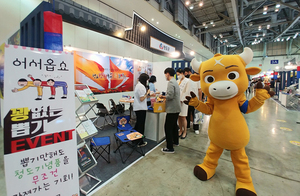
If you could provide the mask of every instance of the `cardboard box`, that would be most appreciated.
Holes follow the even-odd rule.
[[[153,111],[154,113],[158,113],[165,112],[165,102],[155,102],[153,105]]]

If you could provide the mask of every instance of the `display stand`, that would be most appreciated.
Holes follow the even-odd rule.
[[[86,115],[92,110],[97,117],[91,122],[94,122],[99,118],[93,108],[98,102],[98,101],[97,97],[96,99],[93,93],[87,85],[83,84],[75,84],[75,92],[76,96],[79,100],[81,104],[76,110],[75,112],[80,122],[77,124],[76,129],[83,121],[88,120],[89,120],[89,117]],[[89,109],[82,114],[79,115],[78,113],[83,106],[89,106]],[[82,117],[86,117],[84,119],[80,118]]]
[[[81,174],[80,174],[79,178],[79,182],[80,190],[82,193],[86,195],[92,191],[97,185],[101,183],[101,180],[87,173],[88,171],[97,165],[97,162],[92,154],[89,149],[85,142],[81,142],[81,143],[77,145],[78,163],[79,170]]]

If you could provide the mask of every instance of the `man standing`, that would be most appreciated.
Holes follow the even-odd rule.
[[[179,86],[175,79],[174,80],[175,70],[172,68],[166,68],[164,72],[166,79],[168,81],[167,91],[165,96],[161,95],[160,94],[160,98],[165,98],[166,100],[166,112],[165,131],[167,146],[166,148],[162,148],[161,151],[164,153],[174,153],[174,151],[173,144],[177,146],[179,145],[179,142],[177,124],[178,116],[181,111],[180,98],[180,91]]]

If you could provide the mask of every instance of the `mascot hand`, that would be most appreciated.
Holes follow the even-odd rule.
[[[263,101],[270,98],[270,97],[274,96],[275,93],[272,91],[270,91],[270,87],[268,86],[264,86],[266,87],[262,88],[263,86],[261,82],[258,82],[256,86],[256,95],[255,95],[257,99],[260,99],[258,100]]]
[[[199,101],[195,94],[193,94],[195,93],[191,91],[190,94],[192,96],[186,96],[186,99],[188,99],[183,102],[187,105],[194,106],[194,107],[198,106],[199,102]]]

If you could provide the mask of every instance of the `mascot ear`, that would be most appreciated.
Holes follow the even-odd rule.
[[[195,81],[200,81],[200,75],[195,74],[191,74],[193,75],[190,75],[190,78],[191,80],[197,82]]]
[[[256,67],[249,67],[251,68],[246,68],[246,73],[249,75],[255,75],[261,72],[261,69]]]

